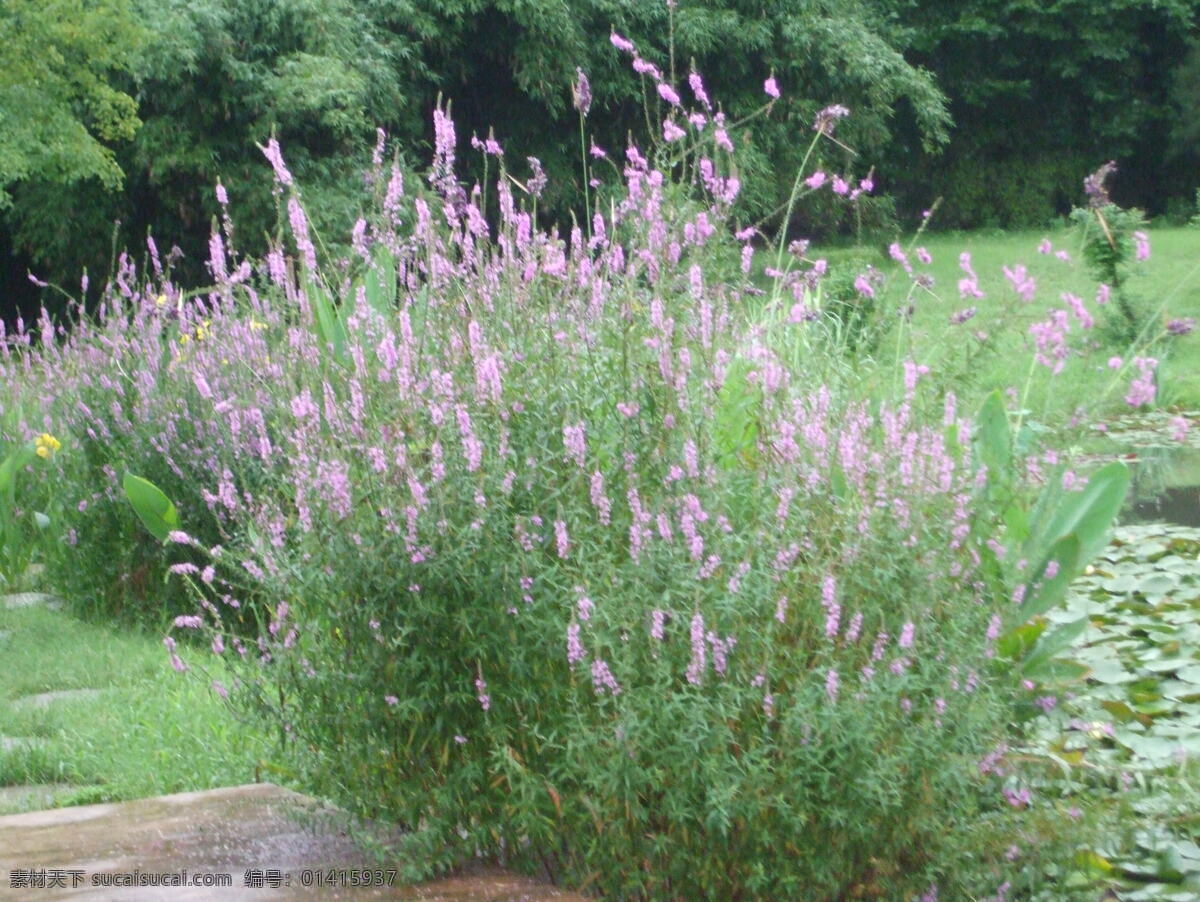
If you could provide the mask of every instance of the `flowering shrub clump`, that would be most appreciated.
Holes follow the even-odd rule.
[[[1125,284],[1134,264],[1149,260],[1151,252],[1149,237],[1144,230],[1147,224],[1142,210],[1124,209],[1115,204],[1109,196],[1106,183],[1117,167],[1111,160],[1083,180],[1088,207],[1075,209],[1071,215],[1081,236],[1084,257],[1103,288],[1102,302],[1107,303],[1111,295],[1118,316],[1106,319],[1106,329],[1118,343],[1127,344],[1137,340],[1146,326],[1147,313],[1138,299],[1131,297]]]
[[[951,394],[929,391],[928,368],[905,359],[896,394],[867,398],[843,361],[829,362],[809,336],[823,321],[805,315],[825,266],[779,249],[773,305],[761,311],[747,274],[754,248],[726,224],[738,186],[722,149],[729,139],[694,73],[690,86],[701,107],[683,118],[678,92],[642,60],[688,149],[669,131],[661,169],[634,146],[624,151],[613,201],[563,236],[535,221],[511,172],[467,192],[454,178],[454,122],[439,110],[430,188],[412,191],[394,171],[379,216],[354,228],[354,261],[322,265],[281,148],[268,145],[291,235],[260,264],[236,259],[227,228],[213,237],[210,289],[182,293],[152,247],[148,279],[124,257],[100,320],[59,339],[45,327],[38,351],[4,348],[3,361],[72,433],[77,446],[57,463],[80,490],[67,539],[90,563],[55,574],[87,597],[112,599],[136,586],[173,623],[166,644],[175,669],[202,671],[209,653],[240,664],[238,683],[213,687],[233,704],[274,721],[311,785],[364,813],[395,819],[409,829],[410,877],[480,854],[615,898],[856,899],[954,898],[1038,881],[1063,804],[1030,791],[998,752],[1019,686],[997,658],[997,639],[1028,613],[1005,591],[973,427]],[[124,468],[156,483],[179,507],[163,553],[129,515],[119,489]],[[846,111],[832,106],[816,126],[820,139]],[[1032,579],[1052,581],[1060,565],[1052,559]],[[1013,838],[1035,850],[1012,864]]]

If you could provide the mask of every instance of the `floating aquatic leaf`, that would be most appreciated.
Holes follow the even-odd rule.
[[[1181,749],[1180,743],[1176,740],[1152,735],[1141,735],[1127,728],[1121,728],[1116,731],[1116,741],[1126,748],[1138,758],[1155,767],[1168,766],[1178,762]]]
[[[1136,680],[1136,676],[1124,669],[1119,661],[1105,660],[1091,667],[1090,679],[1106,684],[1128,683]]]
[[[1190,659],[1177,657],[1157,660],[1151,660],[1142,662],[1142,669],[1150,671],[1154,673],[1173,673],[1188,665]]]
[[[1178,587],[1179,579],[1175,575],[1164,572],[1157,572],[1147,577],[1135,589],[1148,598],[1162,596],[1172,592]]]
[[[1111,578],[1102,580],[1100,585],[1106,592],[1117,595],[1123,595],[1134,591],[1138,588],[1139,582],[1136,576],[1129,574],[1123,574]]]

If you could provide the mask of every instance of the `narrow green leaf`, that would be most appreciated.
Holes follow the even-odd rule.
[[[731,469],[753,458],[753,451],[758,435],[757,421],[759,398],[757,390],[747,378],[752,366],[743,360],[730,367],[720,392],[713,423],[713,434],[714,447],[719,461],[724,468]]]
[[[179,528],[179,517],[174,505],[160,489],[149,481],[126,472],[123,479],[123,486],[126,496],[138,517],[154,536],[160,541],[165,541],[171,531]]]
[[[20,540],[16,534],[13,513],[16,505],[15,497],[16,474],[36,457],[33,443],[28,443],[11,452],[0,465],[0,551],[13,548]]]
[[[332,356],[339,361],[345,361],[347,338],[344,325],[332,301],[325,291],[315,283],[311,283],[308,292],[309,299],[314,313],[314,326],[316,334],[324,349],[331,348]]]
[[[849,488],[843,471],[840,465],[835,462],[830,466],[830,486],[834,497],[840,502],[844,503],[849,495]]]
[[[34,447],[30,442],[13,451],[0,465],[0,494],[12,495],[15,488],[16,474],[36,457]]]
[[[1011,544],[1018,544],[1025,541],[1030,533],[1030,518],[1025,509],[1014,499],[1003,511],[1002,518],[1006,528],[1006,538],[1011,537]]]
[[[1044,538],[1053,541],[1072,533],[1078,537],[1081,550],[1081,566],[1090,561],[1104,546],[1109,528],[1123,505],[1130,479],[1129,470],[1124,463],[1117,461],[1105,466],[1091,476],[1086,487],[1080,492],[1065,493],[1044,534]]]
[[[1051,632],[1044,633],[1035,645],[1021,662],[1020,669],[1026,676],[1034,678],[1042,677],[1047,666],[1055,656],[1068,648],[1083,634],[1090,620],[1084,617],[1063,626]]]
[[[390,250],[379,244],[374,251],[372,265],[365,275],[364,282],[367,303],[377,312],[386,318],[391,316],[397,293],[395,260]]]
[[[1042,561],[1031,572],[1031,581],[1026,583],[1026,594],[1020,609],[1021,617],[1026,620],[1043,614],[1063,601],[1070,583],[1082,567],[1080,542],[1074,533],[1062,537],[1052,545]],[[1045,574],[1052,563],[1057,564],[1057,570],[1052,578],[1045,579]]]
[[[1009,481],[1011,466],[1011,431],[1006,410],[1001,393],[997,390],[991,393],[985,401],[977,418],[976,448],[979,462],[988,468],[989,482],[1003,484]]]

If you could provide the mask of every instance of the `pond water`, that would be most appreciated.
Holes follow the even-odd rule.
[[[1131,449],[1125,459],[1131,469],[1131,484],[1126,506],[1120,517],[1122,524],[1161,522],[1200,528],[1200,449],[1181,445],[1174,447],[1144,447]]]
[[[1185,412],[1186,430],[1177,429],[1180,414],[1155,411],[1127,416],[1104,429],[1110,441],[1091,461],[1123,460],[1130,468],[1131,486],[1110,544],[1072,584],[1065,602],[1046,616],[1056,626],[1086,621],[1084,632],[1061,656],[1061,664],[1082,670],[1036,692],[1053,694],[1054,705],[1033,721],[1034,742],[1059,763],[1071,759],[1056,793],[1078,793],[1110,818],[1096,855],[1098,880],[1109,889],[1104,897],[1160,902],[1199,899],[1200,881],[1200,719],[1200,412]]]

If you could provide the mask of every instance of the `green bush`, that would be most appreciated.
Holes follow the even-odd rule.
[[[351,263],[319,263],[304,208],[277,145],[266,147],[288,210],[290,237],[257,265],[227,257],[223,230],[211,242],[212,289],[186,298],[164,273],[145,279],[123,267],[100,324],[81,323],[69,341],[3,358],[79,443],[64,479],[83,505],[71,519],[77,559],[51,574],[115,607],[114,580],[134,566],[199,600],[195,612],[176,615],[167,643],[174,666],[203,671],[207,645],[238,669],[238,680],[217,690],[277,729],[308,786],[368,815],[391,818],[407,828],[407,877],[422,877],[478,855],[611,898],[969,898],[1007,883],[1019,891],[1037,886],[1080,840],[1060,798],[1032,798],[1022,770],[1003,753],[1027,657],[1020,630],[1079,568],[1112,515],[1028,517],[1004,407],[994,399],[976,424],[898,348],[894,370],[828,352],[827,323],[781,309],[821,279],[817,264],[793,253],[765,300],[751,282],[753,246],[727,226],[738,184],[728,158],[711,150],[709,120],[685,153],[666,143],[655,156],[677,181],[632,150],[609,202],[565,239],[535,221],[528,173],[504,169],[493,187],[498,223],[488,225],[483,190],[468,192],[454,179],[452,121],[438,109],[431,186],[411,198],[412,220],[383,215],[356,228]],[[124,470],[151,481],[177,506],[182,526],[163,547],[135,517],[122,488]],[[148,593],[151,622],[178,609]],[[1016,839],[1033,851],[1014,864],[1005,855]],[[767,266],[783,266],[783,235]],[[383,205],[398,210],[399,178]]]
[[[1148,226],[1143,210],[1125,209],[1111,202],[1105,183],[1116,167],[1110,162],[1088,177],[1084,183],[1089,202],[1088,207],[1074,209],[1071,217],[1079,234],[1084,258],[1096,279],[1111,291],[1117,316],[1106,316],[1104,324],[1111,340],[1117,345],[1128,345],[1143,339],[1150,325],[1145,302],[1132,296],[1126,284],[1130,271],[1135,264],[1149,258],[1150,244],[1145,230]]]

